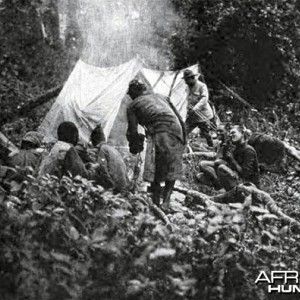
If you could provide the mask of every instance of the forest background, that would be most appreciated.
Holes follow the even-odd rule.
[[[61,180],[51,177],[36,179],[29,172],[22,186],[15,185],[9,195],[0,193],[0,238],[3,246],[0,250],[0,292],[4,299],[245,299],[283,299],[276,295],[268,295],[264,286],[253,284],[261,270],[299,270],[299,231],[285,223],[259,204],[247,208],[238,205],[224,208],[213,206],[206,207],[187,198],[176,214],[167,215],[173,225],[172,230],[157,218],[141,194],[132,195],[127,199],[104,191],[86,180],[65,178]],[[171,0],[167,10],[155,11],[155,6],[163,1],[150,3],[148,9],[160,18],[151,22],[151,39],[147,39],[140,53],[150,66],[157,69],[180,69],[198,62],[211,93],[211,99],[218,109],[233,110],[236,116],[243,116],[257,108],[260,122],[271,123],[272,134],[288,141],[295,146],[299,146],[300,56],[300,2],[295,0],[233,0],[229,1],[189,0]],[[84,1],[25,0],[0,0],[0,128],[17,146],[24,132],[37,128],[79,58],[95,63],[99,58],[89,55],[89,38],[75,18]],[[262,188],[271,194],[277,205],[296,220],[300,220],[299,197],[299,170],[287,174],[263,174]],[[186,162],[188,178],[192,181],[196,171],[193,160]],[[150,50],[155,59],[148,59],[146,49]],[[138,14],[133,14],[132,19],[138,18]]]

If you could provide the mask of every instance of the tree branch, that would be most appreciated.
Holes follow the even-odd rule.
[[[20,108],[19,109],[17,113],[17,116],[21,116],[26,114],[27,113],[31,110],[47,102],[58,95],[62,89],[63,88],[63,84],[62,84],[48,90],[43,94],[39,96],[32,100],[31,100]]]

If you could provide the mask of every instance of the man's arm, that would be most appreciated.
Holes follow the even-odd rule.
[[[252,177],[255,172],[255,170],[254,169],[257,163],[257,158],[256,153],[254,149],[246,149],[245,151],[244,160],[242,166],[242,177],[247,178],[248,178]]]
[[[243,166],[240,166],[238,162],[236,161],[232,155],[228,155],[226,160],[228,161],[230,167],[240,175],[242,175],[243,171]]]
[[[257,157],[255,151],[256,150],[250,149],[249,148],[245,150],[244,158],[241,166],[237,161],[236,161],[231,153],[227,155],[227,160],[230,166],[233,170],[237,171],[239,175],[245,178],[249,178],[253,175],[255,171],[254,170],[256,163]]]
[[[138,121],[132,109],[129,107],[127,110],[128,127],[126,136],[128,141],[131,142],[132,140],[137,138],[138,132]]]
[[[101,148],[99,151],[97,161],[99,165],[98,169],[97,167],[96,181],[105,188],[112,188],[116,185],[115,184],[109,172],[108,165],[109,155],[105,150]]]
[[[225,161],[226,161],[231,169],[235,171],[240,175],[242,174],[242,170],[243,170],[241,165],[235,160],[233,153],[233,149],[229,148],[231,147],[226,147],[226,148],[223,152],[223,157]]]
[[[143,151],[144,135],[138,133],[138,121],[136,116],[132,109],[128,108],[127,112],[128,122],[128,127],[126,136],[129,143],[129,147],[130,151],[132,154],[136,154],[142,151]]]

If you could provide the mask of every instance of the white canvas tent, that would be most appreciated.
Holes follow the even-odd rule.
[[[56,131],[59,124],[64,121],[71,121],[75,123],[79,130],[80,140],[84,142],[88,142],[91,131],[96,125],[100,123],[104,129],[105,134],[108,138],[110,143],[120,147],[127,145],[126,137],[127,123],[126,109],[130,99],[126,94],[128,87],[130,81],[136,77],[143,81],[157,93],[168,96],[172,86],[171,100],[184,120],[186,115],[186,85],[182,79],[183,75],[183,70],[178,72],[152,70],[145,67],[139,58],[137,58],[119,66],[108,68],[101,68],[87,64],[81,60],[78,61],[57,99],[46,116],[39,129],[48,141],[56,138]],[[197,73],[197,64],[189,68]]]

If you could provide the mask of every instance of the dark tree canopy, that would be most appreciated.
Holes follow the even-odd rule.
[[[235,88],[251,103],[257,106],[279,102],[283,105],[289,102],[297,102],[299,97],[299,72],[300,34],[299,30],[300,20],[299,5],[297,1],[267,1],[260,0],[248,1],[205,1],[187,0],[181,1],[173,0],[175,7],[185,21],[184,25],[179,25],[177,33],[173,38],[173,45],[176,67],[182,67],[199,61],[204,73],[212,85],[220,80],[226,84]]]
[[[65,49],[59,38],[59,16],[57,0],[47,0],[43,1],[33,0],[29,1],[17,0],[5,0],[0,3],[1,7],[0,12],[0,101],[1,105],[0,120],[0,125],[4,124],[8,121],[16,114],[18,107],[22,106],[27,102],[48,90],[61,84],[66,77],[70,69],[69,58],[69,48]]]

